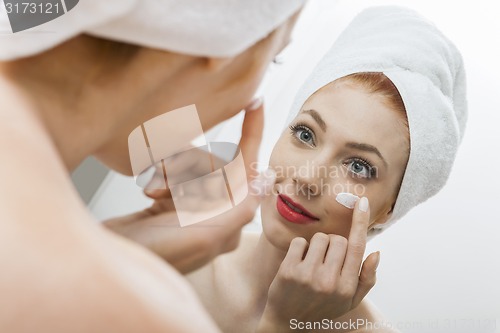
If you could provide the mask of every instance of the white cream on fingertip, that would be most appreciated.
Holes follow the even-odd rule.
[[[347,208],[352,209],[354,208],[357,201],[361,198],[353,194],[345,192],[343,192],[337,194],[336,199],[337,202]]]

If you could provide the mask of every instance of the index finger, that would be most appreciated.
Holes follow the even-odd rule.
[[[248,109],[245,113],[245,118],[243,123],[241,139],[239,145],[243,158],[248,177],[251,178],[256,177],[258,173],[256,168],[252,164],[258,161],[258,155],[263,133],[264,121],[264,112],[262,100],[259,101],[255,109]]]
[[[367,232],[370,216],[370,211],[368,199],[363,196],[356,204],[353,213],[352,223],[348,241],[347,253],[341,275],[350,278],[356,278],[356,282],[359,274],[366,246]]]

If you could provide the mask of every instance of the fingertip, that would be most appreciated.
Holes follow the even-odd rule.
[[[358,230],[359,233],[362,227],[365,233],[367,229],[370,222],[370,218],[371,214],[369,204],[368,198],[362,197],[356,204],[353,212],[352,221],[351,231],[354,230]]]
[[[304,257],[309,244],[308,243],[306,239],[302,237],[294,237],[290,242],[287,253],[283,262],[285,265],[293,262],[297,262],[302,261]]]
[[[315,239],[324,241],[329,242],[330,240],[330,236],[322,232],[318,232],[313,235],[312,240]]]
[[[380,251],[376,251],[369,254],[366,259],[365,262],[364,266],[366,266],[367,271],[368,271],[374,274],[376,272],[380,262]]]
[[[303,237],[296,237],[292,239],[291,243],[292,243],[300,245],[306,245],[308,244],[307,240]]]
[[[250,102],[250,103],[245,109],[246,112],[252,112],[262,108],[263,107],[263,103],[264,101],[262,96],[260,96],[255,98]]]
[[[368,212],[370,208],[369,201],[367,197],[362,197],[357,203],[357,209],[360,211],[364,213],[366,213]]]

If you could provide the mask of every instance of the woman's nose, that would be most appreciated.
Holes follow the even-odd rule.
[[[306,161],[307,163],[301,167],[296,170],[292,176],[292,179],[297,189],[298,195],[303,195],[309,197],[313,197],[321,195],[323,187],[325,183],[328,176],[328,169],[325,165],[317,163],[313,161]]]

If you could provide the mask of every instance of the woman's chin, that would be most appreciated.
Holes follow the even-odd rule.
[[[286,227],[285,223],[275,216],[268,211],[263,207],[262,212],[262,225],[263,233],[269,243],[280,250],[287,251],[292,240],[297,237],[305,237],[304,235],[294,232],[289,228]]]

